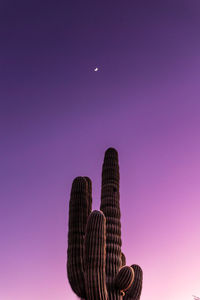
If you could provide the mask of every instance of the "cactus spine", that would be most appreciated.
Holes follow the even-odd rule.
[[[142,287],[142,271],[140,267],[136,265],[132,265],[131,267],[125,266],[126,262],[125,256],[121,251],[121,231],[120,212],[119,189],[119,173],[118,154],[115,149],[109,148],[105,154],[102,172],[101,203],[100,210],[91,212],[92,206],[92,189],[91,180],[87,177],[78,177],[73,181],[70,198],[69,209],[68,245],[67,254],[67,271],[70,284],[73,290],[81,299],[90,300],[122,300],[122,298],[129,300],[139,300]]]

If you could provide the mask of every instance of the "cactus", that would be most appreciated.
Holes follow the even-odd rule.
[[[119,192],[119,175],[118,154],[115,149],[109,148],[105,153],[102,174],[101,201],[100,211],[92,211],[92,187],[91,180],[87,177],[78,177],[74,179],[72,186],[70,198],[69,209],[68,243],[67,256],[67,273],[70,284],[73,290],[81,299],[90,300],[122,300],[122,298],[126,300],[139,300],[142,288],[142,271],[140,267],[136,265],[132,265],[131,267],[125,266],[126,262],[125,256],[121,251],[121,232]]]

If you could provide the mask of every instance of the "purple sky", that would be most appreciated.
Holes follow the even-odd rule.
[[[0,300],[77,300],[68,283],[65,266],[66,262],[68,210],[70,189],[73,178],[79,175],[92,177],[93,185],[93,208],[99,209],[101,170],[104,153],[107,147],[115,147],[119,153],[121,178],[122,248],[126,255],[128,264],[138,263],[144,270],[144,286],[141,300],[192,300],[192,294],[200,296],[200,98],[200,0],[137,1],[133,0],[112,1],[80,1],[74,0],[62,1],[18,1],[2,0],[0,4],[0,157],[1,182],[0,197],[0,261]],[[98,72],[93,71],[95,67],[100,67]]]

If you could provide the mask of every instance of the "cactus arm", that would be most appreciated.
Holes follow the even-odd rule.
[[[84,248],[84,239],[86,226],[88,217],[91,210],[91,183],[90,178],[76,177],[73,182],[71,191],[69,207],[69,217],[68,238],[67,261],[67,268],[68,278],[71,286],[74,292],[81,298],[85,298],[84,270],[83,258]]]
[[[101,203],[100,209],[104,214],[106,218],[106,280],[109,300],[117,300],[122,299],[122,297],[119,290],[115,289],[114,280],[122,264],[121,255],[121,225],[120,218],[119,189],[119,175],[118,154],[116,150],[110,147],[105,153],[104,161],[102,171]]]
[[[124,253],[122,251],[121,254],[122,266],[125,266],[126,264],[126,258]]]
[[[142,269],[137,265],[131,265],[134,271],[134,280],[132,284],[126,294],[124,298],[124,300],[139,300],[141,295],[142,288],[143,274]]]
[[[131,267],[127,266],[122,266],[124,267],[121,267],[115,279],[115,284],[116,288],[120,290],[122,295],[125,295],[125,293],[131,286],[134,280],[134,271]]]
[[[105,271],[106,255],[106,220],[104,214],[100,211],[93,211],[89,216],[87,225],[86,229],[85,242],[85,254],[84,258],[85,266],[85,276],[86,300],[92,300],[96,299],[101,300],[107,300],[106,277]]]

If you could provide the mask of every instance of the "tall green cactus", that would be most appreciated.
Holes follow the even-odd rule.
[[[122,300],[123,297],[126,300],[139,300],[142,288],[142,271],[140,267],[136,265],[132,265],[131,267],[125,266],[126,262],[125,256],[121,251],[121,230],[119,192],[119,175],[118,154],[115,149],[109,148],[105,153],[102,175],[101,202],[100,211],[92,211],[92,187],[91,180],[87,177],[77,177],[73,182],[71,192],[69,208],[68,248],[67,253],[67,271],[70,284],[73,290],[81,299],[90,300]]]

